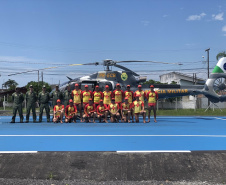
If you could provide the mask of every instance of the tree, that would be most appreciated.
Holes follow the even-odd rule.
[[[42,91],[42,86],[40,82],[38,85],[38,82],[32,81],[28,82],[28,84],[26,86],[26,87],[29,91],[29,86],[32,85],[34,89],[35,92],[38,93]],[[43,82],[43,86],[44,84],[46,86],[46,90],[47,92],[51,92],[52,88],[51,87],[47,82]]]
[[[226,51],[221,51],[223,52],[219,52],[216,57],[217,61],[218,60],[223,57],[226,57]]]
[[[2,84],[2,85],[8,89],[9,90],[15,90],[15,88],[18,84],[15,80],[7,79],[9,80]]]

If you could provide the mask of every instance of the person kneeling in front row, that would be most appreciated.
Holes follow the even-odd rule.
[[[117,122],[118,123],[120,118],[119,109],[120,111],[119,106],[119,105],[115,103],[115,98],[112,98],[112,102],[113,103],[109,104],[108,108],[110,115],[111,119],[110,117],[111,122]]]
[[[74,124],[76,122],[77,114],[77,107],[73,104],[73,100],[71,98],[69,101],[69,105],[66,106],[65,113],[65,123],[71,123],[73,120]]]
[[[63,123],[62,118],[63,120],[64,107],[65,106],[61,104],[61,100],[59,98],[57,101],[57,105],[54,106],[54,114],[53,121],[54,123],[58,123],[60,121],[62,123]]]
[[[95,123],[96,111],[95,105],[93,103],[92,99],[90,98],[88,103],[85,107],[84,109],[84,113],[83,117],[86,121],[87,122],[91,122],[91,120],[89,119],[93,118],[93,123]]]
[[[133,103],[132,105],[133,111],[135,115],[135,119],[138,124],[139,120],[139,116],[140,114],[143,115],[143,123],[146,123],[146,111],[144,109],[144,105],[143,101],[139,100],[139,97],[141,96],[137,95],[136,94],[136,99]]]

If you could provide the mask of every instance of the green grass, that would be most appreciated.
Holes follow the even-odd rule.
[[[226,116],[226,109],[222,109],[222,113],[220,109],[214,109],[214,112],[213,109],[208,109],[205,113],[205,109],[195,109],[197,110],[191,109],[179,109],[177,110],[159,110],[157,111],[157,115],[172,116]],[[152,114],[153,116],[153,111]]]

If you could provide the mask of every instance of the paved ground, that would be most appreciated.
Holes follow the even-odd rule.
[[[81,123],[57,124],[44,122],[42,123],[21,123],[9,124],[11,117],[7,116],[0,116],[0,152],[25,151],[29,152],[44,151],[106,151],[129,152],[154,152],[159,151],[176,152],[174,151],[181,152],[219,150],[226,150],[226,118],[220,117],[158,117],[158,123],[151,122],[146,124],[142,123]],[[17,117],[17,123],[19,120]]]

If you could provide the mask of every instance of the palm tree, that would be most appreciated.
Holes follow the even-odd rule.
[[[10,90],[14,90],[15,88],[18,84],[15,80],[12,80],[10,79],[4,83],[3,82],[3,86]]]
[[[221,51],[223,52],[218,53],[216,57],[217,60],[223,57],[226,57],[226,51]]]

